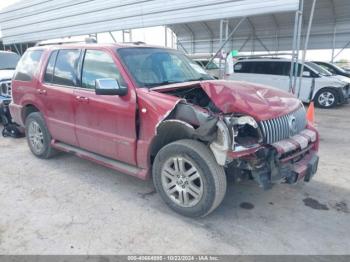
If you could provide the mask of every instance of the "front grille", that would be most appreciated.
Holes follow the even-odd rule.
[[[0,84],[0,95],[6,97],[11,97],[11,80],[7,80],[9,81],[1,81]]]
[[[286,139],[300,132],[305,129],[307,123],[306,116],[306,111],[302,105],[300,108],[293,112],[278,118],[262,121],[259,124],[264,138],[264,142],[268,144],[272,144],[281,140]]]

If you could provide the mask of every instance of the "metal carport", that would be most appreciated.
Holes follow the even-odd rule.
[[[34,0],[32,1],[22,1],[1,11],[0,16],[0,22],[3,38],[3,43],[7,45],[30,42],[62,37],[155,26],[164,25],[172,29],[177,36],[179,46],[190,53],[203,52],[214,52],[227,40],[228,50],[233,49],[244,51],[262,51],[271,52],[283,50],[292,50],[292,64],[298,60],[299,50],[303,45],[310,24],[308,20],[312,10],[311,6],[316,3],[315,10],[315,15],[308,48],[313,49],[347,48],[350,44],[350,2],[346,0],[199,0],[188,1],[182,0],[165,1],[161,0],[126,0],[122,1],[110,0],[78,0],[74,1],[66,0],[57,1],[53,0]],[[296,86],[296,75],[292,72],[294,79],[291,83],[291,88]]]
[[[67,36],[104,32],[163,25],[185,27],[189,24],[188,28],[193,27],[191,23],[224,19],[233,19],[237,17],[261,15],[267,13],[296,12],[299,0],[267,0],[263,1],[253,0],[195,0],[191,1],[179,0],[166,1],[162,0],[126,0],[122,1],[108,0],[79,0],[75,1],[65,0],[58,1],[50,0],[34,0],[32,1],[22,1],[1,11],[0,20],[4,44],[11,44],[50,39]],[[178,34],[183,35],[179,29]]]
[[[265,14],[250,16],[238,9],[236,13],[241,17],[248,16],[248,19],[241,24],[231,39],[228,44],[228,49],[233,49],[241,51],[258,51],[271,52],[292,50],[293,37],[294,33],[295,12],[269,12],[265,10]],[[308,49],[343,49],[349,47],[350,43],[350,1],[346,0],[317,0],[316,2],[313,22]],[[212,53],[216,51],[220,44],[220,21],[207,20],[199,22],[176,24],[170,26],[177,36],[179,42],[184,49],[191,53]],[[305,39],[311,11],[313,0],[304,0],[304,5],[302,17],[302,26],[301,37]],[[240,21],[239,17],[224,19],[224,23],[229,25],[229,32]],[[269,5],[264,1],[260,1],[262,6]],[[333,58],[338,54],[333,53]],[[258,7],[257,3],[254,7]]]

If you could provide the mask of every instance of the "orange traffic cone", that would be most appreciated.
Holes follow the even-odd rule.
[[[315,112],[314,103],[315,102],[311,101],[308,108],[306,117],[309,123],[313,125],[315,124]]]

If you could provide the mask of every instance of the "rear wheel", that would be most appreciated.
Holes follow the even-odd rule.
[[[51,146],[51,142],[52,138],[48,130],[42,114],[38,112],[33,112],[27,117],[25,123],[25,127],[27,142],[32,153],[39,158],[47,159],[55,155],[57,151]]]
[[[198,217],[207,215],[216,209],[223,200],[226,190],[226,177],[223,167],[219,166],[210,150],[203,144],[197,141],[191,140],[182,140],[171,143],[160,150],[155,159],[153,167],[153,179],[155,187],[160,194],[162,198],[171,209],[185,216],[192,217]]]
[[[321,90],[316,94],[315,101],[316,106],[322,108],[330,108],[334,107],[337,103],[337,95],[335,91],[329,88],[326,88]]]

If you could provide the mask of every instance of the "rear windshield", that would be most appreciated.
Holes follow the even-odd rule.
[[[20,58],[20,57],[18,54],[10,52],[0,52],[0,70],[13,70],[15,69],[18,62]]]

